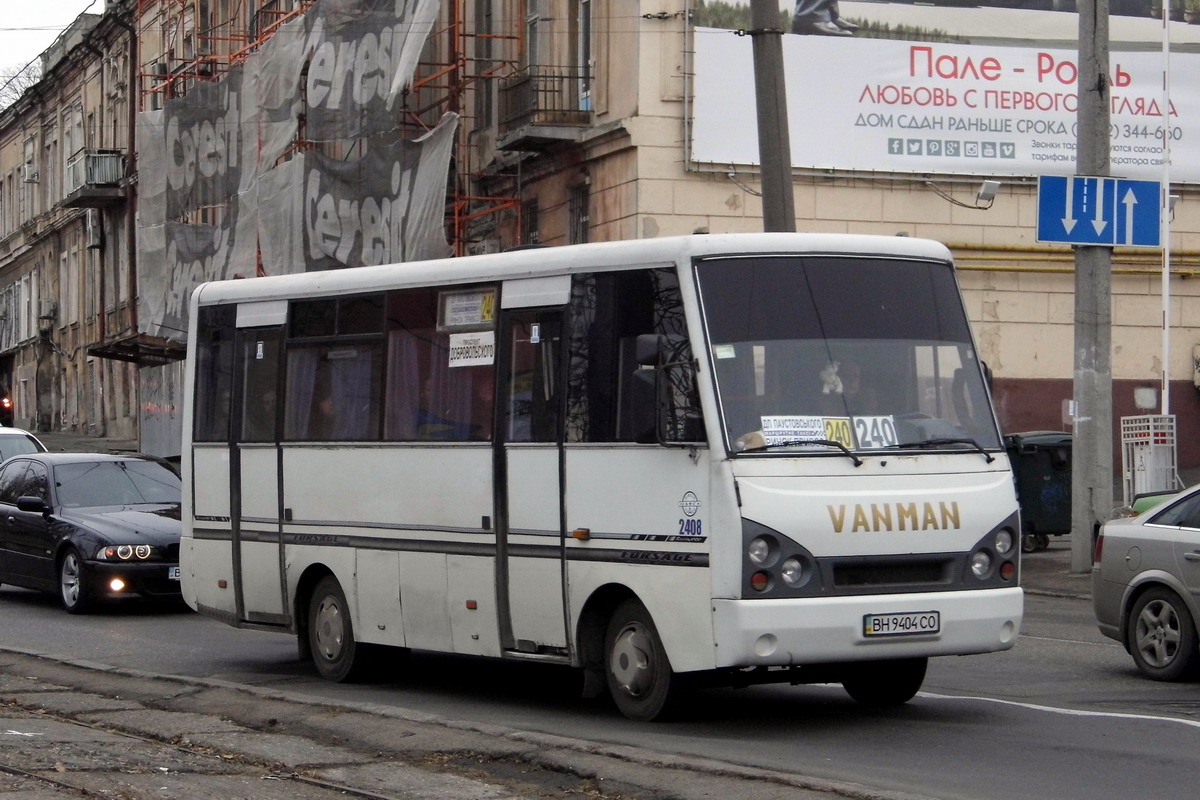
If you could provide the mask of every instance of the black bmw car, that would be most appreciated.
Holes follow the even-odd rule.
[[[179,559],[181,484],[179,476],[168,463],[149,456],[84,453],[39,453],[12,457],[0,465],[0,583],[57,593],[65,610],[78,614],[97,601],[129,595],[157,598],[180,598]]]

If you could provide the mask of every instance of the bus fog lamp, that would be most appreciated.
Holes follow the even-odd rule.
[[[757,537],[748,544],[747,554],[751,562],[759,566],[765,565],[769,560],[771,553],[771,545],[769,541],[762,537]]]
[[[970,568],[975,577],[982,580],[986,578],[990,575],[992,567],[992,557],[985,551],[977,551],[970,557]]]
[[[787,559],[781,564],[780,571],[784,583],[791,587],[796,587],[800,585],[805,576],[802,562],[798,559],[793,557]]]
[[[765,572],[760,571],[753,574],[750,579],[751,586],[755,591],[762,592],[767,590],[770,586],[770,576]]]
[[[995,541],[995,546],[997,551],[1000,555],[1005,556],[1009,554],[1014,546],[1015,538],[1012,532],[1006,528],[999,531],[996,536]]]
[[[1000,575],[1003,580],[1008,581],[1012,580],[1016,572],[1016,565],[1010,561],[1001,565],[1000,570]]]

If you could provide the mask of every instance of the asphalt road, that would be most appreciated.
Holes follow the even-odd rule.
[[[551,736],[585,740],[566,761],[620,747],[647,760],[764,770],[814,791],[831,784],[859,787],[856,791],[944,798],[1093,798],[1147,795],[1147,772],[1153,772],[1152,796],[1189,797],[1200,762],[1197,684],[1159,684],[1141,678],[1120,646],[1102,637],[1092,621],[1090,602],[1080,596],[1029,595],[1023,638],[1007,653],[933,661],[923,692],[905,707],[882,713],[859,708],[837,686],[777,686],[704,692],[677,723],[645,725],[626,721],[605,703],[578,699],[576,675],[565,669],[423,654],[392,664],[374,683],[346,686],[322,682],[296,655],[294,640],[286,636],[233,629],[183,610],[134,604],[85,617],[67,617],[46,597],[5,587],[0,592],[5,618],[0,647],[207,681],[220,681],[317,703],[352,704],[440,725],[442,730],[503,730],[506,743],[523,736]],[[1062,551],[1027,557],[1029,568],[1037,558],[1063,558]],[[655,797],[650,784],[633,782],[644,794]],[[694,777],[710,774],[690,767],[683,774]],[[1087,586],[1072,577],[1065,586]],[[672,792],[684,785],[682,778],[672,782]]]

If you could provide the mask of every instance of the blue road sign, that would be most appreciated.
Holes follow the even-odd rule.
[[[1160,247],[1160,183],[1107,177],[1059,176],[1039,176],[1038,183],[1037,241],[1082,245]]]

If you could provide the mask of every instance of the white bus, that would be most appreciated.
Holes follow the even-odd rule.
[[[838,682],[859,702],[894,705],[911,699],[923,683],[928,657],[1001,651],[1014,645],[1024,610],[1019,578],[1019,517],[1011,473],[947,248],[915,238],[800,234],[733,234],[591,244],[204,284],[191,297],[182,466],[185,490],[181,567],[184,597],[194,609],[231,625],[294,634],[323,677],[345,681],[360,672],[378,646],[570,664],[584,671],[587,692],[609,691],[622,714],[654,720],[688,685]]]

